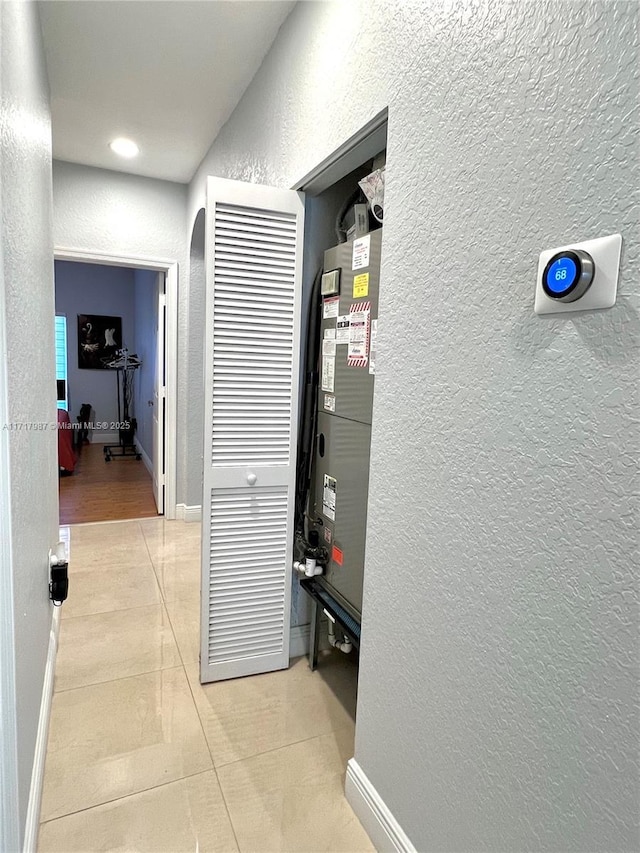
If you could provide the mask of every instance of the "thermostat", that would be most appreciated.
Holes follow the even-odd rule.
[[[545,251],[540,254],[534,309],[537,314],[558,313],[613,307],[616,300],[619,265],[622,241],[621,235],[617,234],[606,237]]]
[[[594,261],[590,254],[582,250],[570,250],[560,252],[554,255],[548,262],[543,273],[542,280],[543,290],[548,297],[563,302],[573,302],[585,295],[593,280],[595,268]]]

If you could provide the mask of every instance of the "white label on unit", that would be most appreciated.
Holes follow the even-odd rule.
[[[355,240],[353,244],[352,269],[353,271],[369,267],[370,259],[370,235],[365,235],[367,236]]]
[[[324,391],[334,393],[335,377],[335,357],[323,356],[322,361],[322,381],[321,390]]]
[[[336,343],[335,339],[324,339],[323,341],[322,352],[323,356],[335,357],[336,353]]]
[[[323,319],[337,318],[339,309],[339,297],[333,297],[324,300],[323,311]]]
[[[325,393],[324,398],[324,408],[328,411],[335,412],[336,398],[333,396],[326,394]]]
[[[350,314],[340,315],[337,317],[336,336],[336,344],[349,344],[350,322]]]
[[[377,319],[373,319],[371,322],[371,336],[370,340],[369,363],[369,374],[375,375],[376,346],[377,342]]]
[[[336,329],[332,328],[328,328],[324,330],[324,339],[335,339],[336,337]]]
[[[324,476],[323,493],[323,515],[335,522],[336,494],[336,489],[337,483],[336,479],[325,474]]]

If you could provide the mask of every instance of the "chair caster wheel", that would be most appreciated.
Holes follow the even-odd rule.
[[[136,454],[136,460],[141,460],[142,458],[140,454]]]

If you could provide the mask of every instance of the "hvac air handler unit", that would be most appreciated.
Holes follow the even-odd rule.
[[[373,393],[374,385],[382,228],[325,251],[318,307],[320,313],[314,342],[310,324],[310,347],[316,346],[317,368],[317,408],[308,415],[315,424],[315,440],[311,444],[304,534],[296,540],[297,561],[295,567],[303,577],[301,584],[312,600],[311,650],[310,659],[312,669],[316,666],[320,620],[323,610],[329,618],[329,642],[347,652],[352,645],[359,647],[365,548]],[[345,635],[344,644],[335,639],[335,627]]]

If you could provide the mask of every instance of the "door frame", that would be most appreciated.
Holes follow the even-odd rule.
[[[177,518],[177,394],[178,328],[178,262],[173,260],[134,256],[116,255],[72,249],[56,246],[54,250],[54,259],[65,261],[141,269],[165,273],[166,322],[165,335],[166,345],[165,352],[166,390],[165,435],[164,449],[165,453],[165,496],[164,517],[171,520]]]
[[[165,451],[164,440],[166,433],[166,371],[165,367],[166,353],[166,277],[159,273],[156,277],[155,297],[154,301],[157,308],[157,313],[155,327],[155,340],[156,360],[154,374],[152,429],[153,441],[152,458],[151,462],[154,497],[159,514],[164,515],[166,499],[166,471],[159,474],[156,468],[156,462],[163,459]],[[160,346],[161,334],[163,346]],[[160,504],[163,511],[160,513]],[[161,441],[157,441],[161,435]]]
[[[371,159],[387,147],[388,131],[388,107],[385,107],[336,149],[310,171],[293,184],[292,189],[304,192],[306,196],[314,197],[340,180],[366,161]]]

